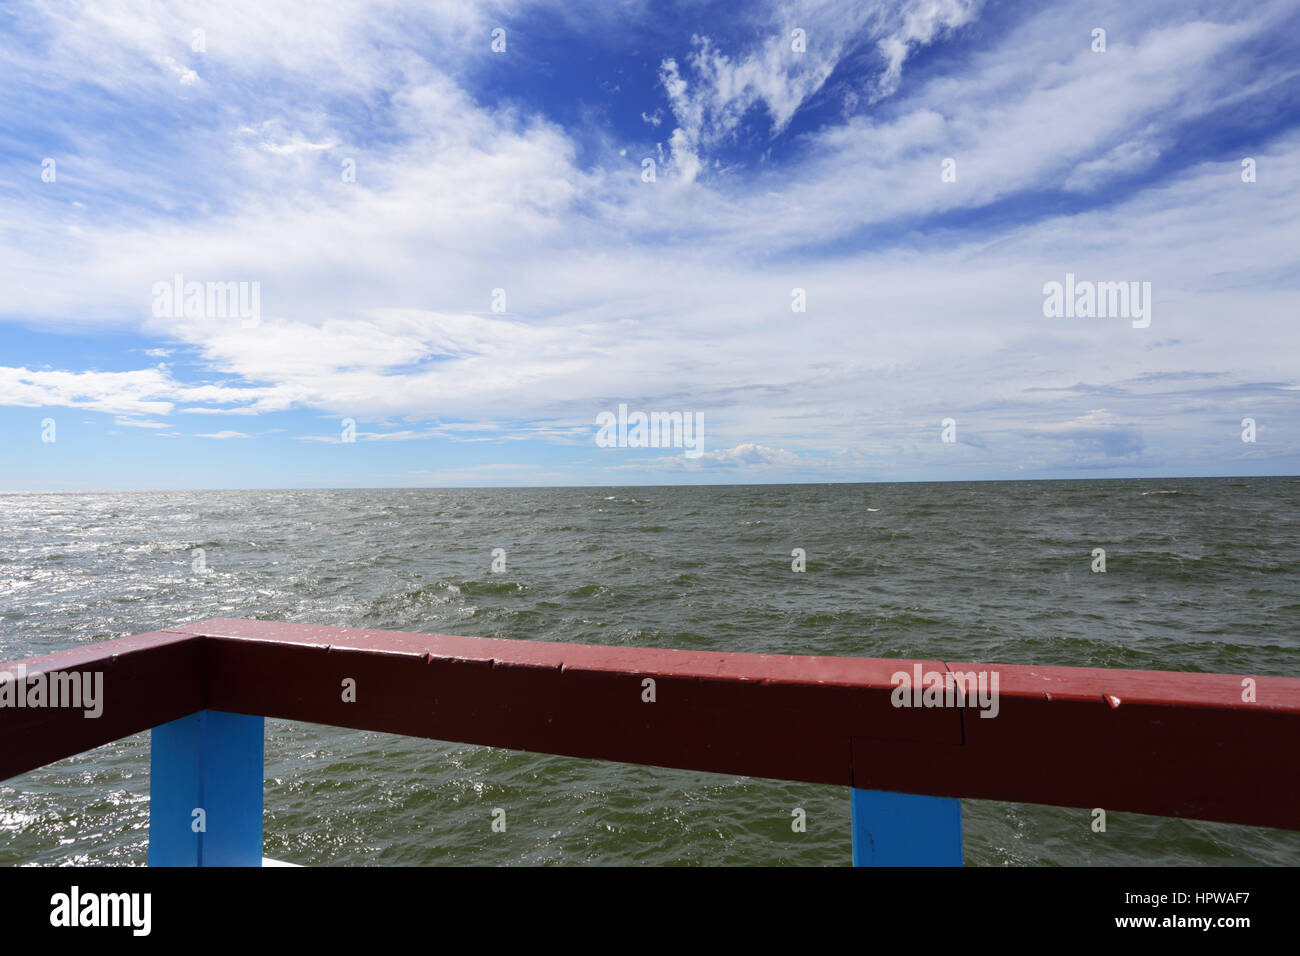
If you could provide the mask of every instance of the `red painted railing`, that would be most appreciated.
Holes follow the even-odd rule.
[[[178,629],[130,637],[0,666],[0,672],[103,672],[103,715],[88,719],[80,709],[0,706],[0,779],[206,709],[529,751],[916,794],[1052,804],[1300,829],[1300,678],[659,650],[432,635],[223,619],[214,619]],[[921,672],[996,672],[998,681],[997,717],[983,718],[975,707],[900,707],[893,676]]]

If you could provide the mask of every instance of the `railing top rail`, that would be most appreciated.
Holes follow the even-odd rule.
[[[5,688],[14,693],[18,679],[0,684],[0,779],[200,710],[213,709],[507,748],[652,765],[937,795],[1094,807],[1299,829],[1300,678],[989,664],[927,660],[797,656],[600,646],[406,633],[220,618],[0,665],[0,672],[28,675],[103,673],[103,709],[98,718],[64,707],[3,705]],[[915,688],[898,688],[897,674],[906,674]]]

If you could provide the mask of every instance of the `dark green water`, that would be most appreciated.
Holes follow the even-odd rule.
[[[0,661],[218,616],[525,639],[656,647],[1300,676],[1300,478],[578,489],[261,491],[0,495]],[[576,760],[267,721],[266,854],[303,864],[848,864],[849,806],[845,789]],[[1300,833],[1111,813],[1106,834],[1092,833],[1086,811],[966,800],[965,849],[968,864],[1300,864]],[[143,864],[147,850],[147,733],[0,783],[0,864]],[[790,552],[807,549],[807,573],[792,574]],[[1107,551],[1107,574],[1089,570],[1096,546]],[[807,833],[791,832],[791,810],[807,811]],[[506,572],[490,572],[494,547],[506,549]],[[507,810],[507,832],[490,829],[495,806]],[[204,549],[206,571],[192,570],[195,548]]]

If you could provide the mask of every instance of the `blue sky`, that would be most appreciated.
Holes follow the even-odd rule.
[[[1297,474],[1300,463],[1300,8],[1294,3],[999,3],[929,0],[896,3],[400,2],[7,3],[0,15],[0,427],[7,439],[0,489],[615,484]],[[619,407],[700,416],[704,450],[597,446],[596,417]],[[1082,282],[1150,284],[1149,325],[1123,315],[1047,317],[1044,288],[1070,274]],[[157,291],[175,278],[257,290],[256,316],[166,311]]]

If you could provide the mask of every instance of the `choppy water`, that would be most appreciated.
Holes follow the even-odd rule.
[[[221,616],[526,639],[652,647],[1299,675],[1300,478],[578,489],[265,491],[0,495],[0,661]],[[848,794],[840,788],[582,761],[268,720],[265,840],[267,855],[303,864],[847,864],[849,857]],[[1106,834],[1093,834],[1086,811],[967,800],[964,811],[967,864],[1300,864],[1300,833],[1111,813]],[[147,733],[0,783],[0,864],[143,863],[147,852]],[[507,808],[508,832],[491,832],[493,807]],[[1107,574],[1089,571],[1095,546],[1107,550]],[[806,548],[808,572],[792,574],[790,552]],[[507,551],[507,572],[490,573],[493,548]],[[795,806],[807,810],[807,833],[790,831]],[[197,548],[204,549],[206,572],[191,567]]]

